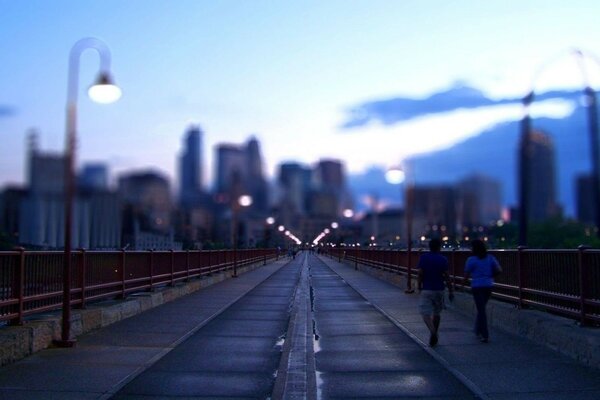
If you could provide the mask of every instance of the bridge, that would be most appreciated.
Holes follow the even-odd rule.
[[[595,300],[582,296],[586,311],[581,326],[573,319],[533,309],[538,294],[517,285],[514,297],[510,283],[490,307],[492,327],[490,343],[482,345],[472,333],[472,316],[468,314],[469,294],[459,292],[456,301],[442,315],[439,344],[433,348],[427,346],[428,332],[417,310],[418,295],[406,293],[412,271],[399,271],[383,253],[357,254],[333,252],[326,256],[305,251],[292,258],[281,258],[269,253],[242,256],[232,261],[225,256],[210,270],[187,269],[143,277],[128,277],[117,267],[115,272],[121,279],[151,286],[152,292],[118,294],[129,289],[126,284],[94,284],[94,290],[125,298],[93,302],[81,294],[86,293],[81,287],[73,290],[74,302],[87,304],[85,312],[118,307],[125,318],[78,336],[75,348],[48,348],[0,368],[0,399],[167,399],[171,398],[272,399],[414,398],[433,399],[600,399],[600,332],[592,326],[595,320]],[[12,312],[7,320],[18,326],[2,328],[7,331],[33,325],[37,314],[22,313],[23,318]],[[174,292],[187,294],[142,312],[126,312],[134,304],[146,304],[175,297]],[[236,279],[217,279],[230,273],[234,261],[240,273]],[[499,300],[519,299],[519,291],[525,310]],[[213,283],[193,292],[186,287],[213,279]],[[40,300],[30,296],[27,300],[41,309]],[[154,263],[168,265],[177,255],[171,254],[167,261]],[[1,352],[11,351],[3,344]],[[459,289],[463,283],[455,278]]]

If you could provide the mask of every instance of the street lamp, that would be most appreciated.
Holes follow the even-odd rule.
[[[404,293],[412,293],[415,291],[412,287],[412,267],[411,263],[412,243],[413,208],[414,206],[413,202],[414,182],[408,180],[406,170],[398,166],[393,166],[386,173],[386,179],[390,184],[399,185],[405,181],[405,214],[407,246],[407,287]]]
[[[265,249],[270,247],[271,232],[271,228],[272,226],[275,222],[275,218],[271,216],[265,219],[264,243],[264,245]]]
[[[521,123],[521,133],[519,147],[519,245],[527,246],[527,239],[529,216],[529,204],[531,185],[531,126],[530,107],[534,100],[534,89],[537,79],[548,64],[544,63],[536,72],[532,80],[530,92],[522,100],[524,114]],[[596,94],[590,85],[584,63],[585,57],[588,56],[598,63],[598,59],[590,54],[574,48],[568,53],[572,56],[576,57],[579,69],[584,82],[584,92],[588,114],[588,125],[592,165],[593,202],[595,206],[595,223],[598,237],[600,237],[600,151]]]
[[[253,204],[253,198],[249,195],[241,195],[233,202],[232,209],[232,230],[233,252],[234,263],[233,266],[233,273],[232,277],[237,277],[237,269],[238,259],[237,255],[238,245],[238,214],[241,207],[247,207]]]
[[[86,49],[94,49],[98,52],[100,59],[100,70],[96,83],[89,88],[88,93],[92,100],[102,103],[110,103],[119,99],[121,95],[121,91],[112,81],[110,73],[110,51],[106,44],[97,38],[84,38],[75,43],[70,51],[68,73],[67,109],[66,124],[65,162],[64,181],[65,209],[63,277],[63,295],[61,340],[56,342],[60,347],[71,347],[75,344],[75,340],[70,338],[71,318],[70,297],[71,293],[71,257],[72,235],[72,214],[75,185],[74,169],[77,134],[77,109],[79,66],[80,56]]]

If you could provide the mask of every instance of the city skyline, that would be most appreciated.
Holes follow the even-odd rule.
[[[0,131],[4,141],[0,164],[0,184],[24,182],[25,135],[31,127],[38,130],[43,149],[62,151],[64,139],[64,102],[68,51],[83,36],[103,37],[113,52],[113,75],[125,94],[121,101],[107,107],[80,98],[79,163],[107,160],[113,177],[126,170],[157,168],[175,182],[181,134],[194,121],[205,131],[205,170],[203,181],[212,183],[215,144],[225,142],[239,143],[252,134],[262,142],[267,176],[273,180],[277,165],[288,160],[312,164],[323,158],[343,159],[350,173],[362,172],[371,165],[390,166],[411,155],[447,147],[494,124],[520,117],[519,104],[492,105],[475,109],[425,113],[418,117],[387,124],[375,121],[359,128],[343,129],[353,110],[368,101],[401,97],[420,99],[466,84],[479,88],[491,98],[519,98],[526,93],[538,68],[563,50],[575,46],[594,52],[600,34],[593,17],[599,5],[588,0],[561,5],[533,1],[516,7],[493,1],[474,8],[468,1],[449,4],[436,1],[413,3],[385,1],[284,4],[225,2],[214,4],[181,1],[165,10],[164,4],[104,2],[29,2],[25,5],[1,0],[0,32],[13,40],[0,42],[3,61],[0,65]],[[536,83],[536,89],[578,88],[582,85],[572,60],[564,59],[552,64]],[[93,54],[85,53],[82,60],[81,87],[89,86],[98,63]],[[548,116],[570,112],[562,104],[541,111]],[[598,84],[598,68],[591,66],[588,71],[593,84]]]

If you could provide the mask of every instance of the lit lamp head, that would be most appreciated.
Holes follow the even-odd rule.
[[[119,87],[115,85],[109,73],[105,72],[101,72],[98,77],[95,84],[91,86],[88,90],[88,94],[91,99],[96,102],[106,104],[111,103],[116,101],[120,98],[122,93]]]
[[[400,184],[405,181],[406,175],[405,173],[400,167],[396,166],[392,167],[386,172],[385,177],[387,182],[391,184]]]
[[[253,200],[251,196],[249,195],[243,195],[238,198],[238,204],[243,207],[247,207],[251,205],[252,205]]]
[[[271,217],[267,217],[269,218],[266,218],[266,223],[269,225],[273,225],[275,222],[275,218]]]

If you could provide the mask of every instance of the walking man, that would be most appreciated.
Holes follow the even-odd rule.
[[[449,280],[448,270],[449,268],[448,260],[441,253],[441,243],[439,239],[432,239],[429,243],[429,247],[430,251],[421,255],[417,266],[418,270],[418,288],[420,296],[419,310],[430,332],[429,346],[434,347],[438,342],[438,331],[441,319],[440,313],[444,307],[444,298],[445,286],[447,286],[449,291],[449,298],[451,302],[454,296]]]

